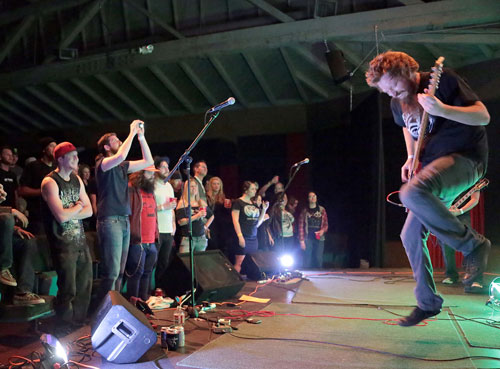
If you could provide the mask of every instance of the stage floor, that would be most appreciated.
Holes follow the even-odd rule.
[[[500,314],[485,306],[487,296],[465,294],[461,286],[445,286],[440,283],[444,276],[438,270],[435,274],[438,289],[446,301],[442,313],[422,326],[404,328],[393,324],[395,319],[410,312],[415,303],[412,293],[414,282],[408,269],[358,269],[327,271],[304,271],[306,279],[298,282],[259,284],[249,280],[238,295],[249,294],[259,287],[254,296],[271,300],[266,304],[247,302],[241,305],[220,307],[205,316],[210,319],[231,317],[238,330],[231,335],[212,334],[206,321],[190,319],[186,322],[186,346],[175,352],[166,352],[157,344],[148,351],[138,363],[121,365],[108,363],[96,353],[85,358],[84,364],[100,368],[208,368],[227,369],[250,368],[255,369],[288,368],[499,368],[500,361],[488,358],[476,359],[466,358],[471,356],[500,358],[500,336],[497,331]],[[42,349],[32,324],[0,324],[0,364],[8,365],[8,359],[14,355],[27,356]],[[155,312],[156,320],[152,321],[160,326],[171,324],[173,310]],[[262,323],[257,325],[237,321],[236,315],[240,316],[249,312],[257,313]],[[61,339],[67,344],[91,333],[87,326]],[[73,360],[79,361],[83,356],[75,353],[83,348],[73,345]],[[488,282],[494,277],[487,275]]]

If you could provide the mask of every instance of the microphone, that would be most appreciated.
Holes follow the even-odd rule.
[[[310,160],[308,159],[310,158],[305,158],[305,159],[301,161],[294,164],[293,164],[292,168],[293,168],[304,165],[304,164],[308,164]]]
[[[227,101],[222,102],[211,108],[206,112],[208,113],[212,113],[220,110],[235,103],[235,101],[234,97],[231,97],[226,100]]]

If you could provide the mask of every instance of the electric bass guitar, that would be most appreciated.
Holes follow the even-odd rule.
[[[461,205],[472,196],[473,193],[480,191],[489,185],[489,180],[485,178],[483,178],[472,187],[461,197],[457,200],[454,201],[452,207],[451,205],[450,210],[458,210]]]
[[[423,146],[428,125],[429,117],[428,113],[424,110],[421,120],[419,136],[413,154],[414,155],[408,177],[408,181],[413,177],[417,170],[419,165],[419,160],[420,152]],[[441,56],[437,59],[433,68],[430,76],[430,80],[427,93],[432,96],[435,96],[435,93],[438,88],[441,75],[442,74],[443,64],[445,58]]]

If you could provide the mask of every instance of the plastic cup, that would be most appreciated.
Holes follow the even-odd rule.
[[[318,240],[320,240],[321,237],[319,231],[318,231],[316,232],[315,233],[315,238]]]

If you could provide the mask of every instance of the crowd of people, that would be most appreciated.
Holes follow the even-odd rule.
[[[0,166],[0,233],[2,238],[0,246],[0,283],[17,288],[12,303],[19,305],[41,304],[46,301],[33,291],[35,276],[33,261],[37,254],[37,239],[46,237],[50,250],[52,263],[58,277],[55,311],[62,324],[73,327],[85,324],[89,312],[100,303],[111,289],[122,292],[130,299],[147,301],[154,285],[161,286],[164,279],[177,277],[169,274],[169,266],[175,252],[202,252],[208,249],[220,249],[234,264],[235,270],[240,271],[245,255],[261,250],[292,253],[303,267],[320,268],[328,222],[325,209],[318,204],[316,194],[310,191],[305,209],[297,215],[298,199],[287,196],[277,176],[260,188],[256,182],[244,181],[240,198],[232,199],[225,196],[222,178],[208,176],[207,162],[201,160],[193,164],[193,176],[184,181],[180,172],[170,173],[170,159],[165,156],[153,156],[146,140],[143,121],[136,120],[131,123],[128,137],[122,142],[115,133],[106,133],[97,141],[98,153],[94,168],[79,162],[77,148],[70,142],[57,143],[51,138],[41,139],[41,158],[29,162],[23,169],[17,166],[13,148],[2,147]],[[93,292],[93,262],[85,231],[95,231],[98,239],[99,276],[100,282]],[[137,138],[143,155],[139,160],[126,160],[132,144]],[[266,192],[270,187],[274,187],[271,195]]]

